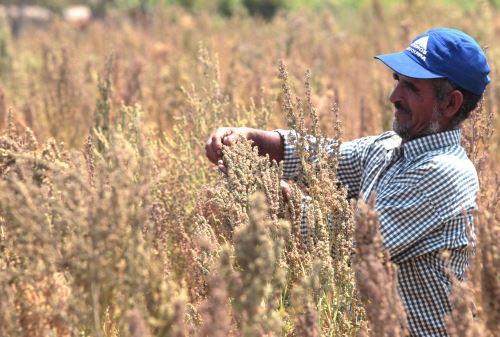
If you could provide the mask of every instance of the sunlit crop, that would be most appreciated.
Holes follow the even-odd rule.
[[[345,188],[339,185],[334,170],[340,158],[318,152],[316,166],[306,164],[302,180],[290,183],[292,195],[286,200],[280,190],[281,166],[259,155],[250,142],[242,141],[223,151],[228,173],[224,175],[205,158],[205,142],[215,127],[228,125],[267,128],[293,128],[305,163],[308,157],[305,133],[344,141],[390,129],[393,111],[388,99],[392,85],[390,72],[371,58],[376,54],[402,50],[413,36],[434,26],[459,27],[479,40],[490,60],[492,81],[479,108],[464,127],[464,145],[477,168],[481,183],[475,227],[477,243],[466,283],[458,283],[452,295],[455,310],[446,318],[451,336],[493,336],[500,328],[500,253],[499,172],[494,163],[499,160],[498,111],[500,106],[499,63],[500,12],[487,1],[480,1],[468,11],[421,1],[408,1],[386,8],[374,1],[346,19],[329,10],[279,13],[269,21],[241,14],[226,18],[190,13],[176,7],[160,7],[145,18],[114,11],[105,19],[78,28],[58,19],[43,29],[32,29],[14,39],[0,17],[0,336],[143,336],[405,336],[405,317],[396,289],[395,270],[382,249],[376,213],[370,205],[347,201]],[[303,194],[312,197],[307,234],[300,233]]]

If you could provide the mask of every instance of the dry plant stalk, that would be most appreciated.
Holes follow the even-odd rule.
[[[270,225],[266,200],[263,194],[257,193],[250,197],[249,204],[250,209],[248,223],[242,225],[235,231],[234,238],[236,272],[233,277],[234,281],[231,286],[231,293],[234,300],[234,309],[237,314],[242,335],[250,337],[276,333],[281,330],[281,323],[272,316],[273,307],[270,302],[271,290],[269,286],[273,279],[278,263],[279,256],[274,255],[276,251],[273,247],[275,243],[270,236]]]
[[[317,321],[318,320],[316,310],[313,305],[307,305],[304,313],[296,318],[295,327],[295,332],[294,330],[296,336],[309,337],[320,337]]]
[[[227,281],[224,277],[228,275],[223,275],[223,266],[219,266],[219,268],[214,271],[209,284],[209,294],[205,302],[201,305],[200,309],[202,317],[202,324],[197,335],[200,337],[225,337],[230,335],[232,314],[229,302],[228,287]]]
[[[483,101],[464,125],[463,142],[469,156],[477,169],[480,182],[480,191],[478,195],[478,211],[472,224],[468,223],[467,233],[469,237],[469,241],[476,246],[474,251],[469,246],[471,259],[465,283],[453,279],[454,288],[451,295],[451,300],[454,309],[447,318],[446,323],[450,336],[494,336],[500,328],[500,272],[497,266],[500,262],[500,251],[497,244],[500,239],[500,212],[498,205],[500,198],[500,181],[498,173],[494,173],[494,167],[491,155],[491,143],[493,132],[494,108],[484,106],[487,102]]]
[[[479,212],[477,219],[479,224],[477,239],[473,241],[477,244],[476,252],[471,252],[471,266],[465,281],[461,282],[452,277],[454,287],[450,296],[453,309],[446,320],[447,329],[451,337],[468,336],[488,337],[494,336],[500,327],[499,319],[500,301],[500,274],[497,267],[500,262],[500,252],[496,244],[500,239],[499,212],[492,204],[484,203],[485,210]],[[497,179],[493,195],[483,195],[484,200],[498,204],[499,196],[500,181]],[[493,209],[493,214],[489,212]]]
[[[489,333],[483,321],[473,316],[478,314],[475,309],[475,304],[474,291],[467,282],[463,282],[453,279],[453,290],[451,296],[451,302],[453,306],[452,312],[447,316],[446,320],[447,332],[452,337],[491,337],[494,335]]]
[[[282,61],[279,70],[279,76],[282,81],[283,101],[283,109],[287,115],[289,126],[293,131],[290,136],[290,140],[295,146],[302,165],[296,182],[291,182],[292,196],[290,213],[292,217],[292,224],[301,228],[294,228],[293,232],[302,234],[302,245],[297,246],[305,250],[299,255],[305,255],[299,264],[305,271],[306,286],[310,289],[311,298],[306,297],[302,299],[306,304],[310,299],[317,307],[319,317],[335,317],[336,319],[320,320],[321,334],[326,333],[337,335],[351,335],[355,333],[363,316],[363,309],[358,301],[353,272],[349,265],[352,252],[353,224],[351,208],[347,199],[347,189],[339,184],[336,174],[336,170],[338,166],[341,129],[338,117],[338,107],[334,103],[330,111],[334,116],[335,138],[327,139],[321,132],[320,121],[316,109],[313,105],[310,73],[306,71],[305,82],[305,99],[295,98],[290,87],[288,73]],[[303,196],[307,196],[308,200],[305,208]],[[306,126],[310,118],[310,127]],[[299,312],[303,313],[303,308],[299,308]],[[289,260],[291,267],[294,260]]]
[[[186,336],[184,302],[182,295],[163,273],[162,264],[149,241],[143,235],[144,226],[148,227],[148,214],[154,180],[150,180],[151,162],[147,152],[135,138],[129,140],[124,136],[134,134],[128,130],[110,130],[110,140],[105,156],[95,156],[87,146],[87,153],[66,151],[52,140],[39,149],[33,146],[33,134],[28,131],[23,135],[12,128],[0,137],[2,177],[0,184],[3,192],[0,196],[0,213],[2,217],[2,268],[0,272],[0,289],[4,300],[0,317],[1,335],[65,336],[76,335],[83,329],[96,336],[112,336],[128,329],[127,309],[140,308],[148,323],[145,329],[157,334],[163,331]],[[93,165],[86,165],[85,155],[94,155]],[[95,185],[92,189],[86,177],[94,175]],[[133,124],[132,129],[137,130],[138,126]]]
[[[370,336],[382,336],[393,337],[406,336],[408,332],[405,312],[397,288],[397,267],[390,262],[388,254],[384,249],[381,234],[380,236],[378,215],[375,209],[375,195],[372,194],[367,205],[361,197],[357,204],[355,237],[356,247],[356,257],[354,265],[357,286],[364,304],[369,325]]]
[[[354,225],[350,208],[334,175],[337,157],[322,152],[320,144],[326,135],[340,140],[339,128],[325,122],[332,112],[349,121],[342,130],[348,140],[360,136],[359,130],[378,131],[391,128],[386,99],[392,80],[373,65],[374,48],[384,48],[389,40],[401,46],[424,25],[439,21],[443,25],[454,25],[457,19],[472,36],[481,36],[481,44],[488,44],[491,57],[499,53],[494,43],[499,25],[493,20],[476,20],[479,13],[493,19],[499,10],[485,1],[469,12],[449,15],[449,7],[412,0],[382,13],[378,1],[362,8],[345,29],[343,20],[330,11],[292,13],[260,26],[249,16],[220,21],[174,8],[155,10],[148,25],[136,26],[125,16],[113,16],[111,25],[92,21],[85,30],[76,30],[61,22],[20,37],[14,44],[0,32],[4,57],[0,61],[0,123],[5,126],[0,142],[0,335],[16,337],[38,334],[60,336],[148,336],[210,334],[203,322],[211,322],[202,304],[214,296],[227,305],[230,322],[218,319],[217,335],[242,336],[241,317],[253,313],[257,323],[244,331],[280,335],[354,336],[366,318],[358,296],[350,263]],[[480,320],[491,332],[499,331],[498,236],[498,183],[492,163],[498,160],[498,133],[491,133],[493,124],[497,126],[499,81],[489,84],[484,121],[466,131],[471,157],[478,168],[482,189],[476,226],[481,243],[469,278],[472,291],[455,297],[466,301],[474,295]],[[282,124],[287,117],[295,132],[304,167],[303,181],[291,185],[294,193],[287,206],[281,198],[279,166],[259,158],[247,143],[225,152],[226,160],[234,169],[227,178],[217,174],[204,159],[203,144],[216,126],[231,125],[271,128]],[[235,232],[249,228],[249,222],[256,218],[252,196],[255,191],[263,192],[267,212],[251,236],[272,252],[251,252],[252,245],[240,237],[237,244],[250,255],[274,263],[255,279],[242,277],[242,272],[259,268],[235,250]],[[272,61],[284,56],[292,66],[290,76],[282,68],[284,116],[269,113],[279,90]],[[290,91],[303,71],[303,64],[313,65],[312,75],[307,75],[305,98],[296,99]],[[306,240],[300,233],[303,193],[311,196]],[[261,301],[236,296],[251,296],[237,287],[242,283],[260,286]],[[228,299],[211,281],[221,267]],[[401,22],[401,27],[378,34],[380,22]],[[114,62],[106,62],[109,47],[101,37],[115,42]],[[323,103],[333,97],[343,107],[342,112]],[[459,311],[457,302],[454,320],[469,324]],[[493,62],[491,78],[498,78],[498,69]],[[131,106],[120,108],[121,103],[137,103],[145,107]],[[353,89],[365,93],[362,98],[350,94]],[[480,160],[486,152],[492,158]],[[351,24],[361,27],[355,33]]]
[[[498,206],[500,203],[500,176],[497,176],[490,186],[490,193],[483,205],[484,210],[479,217],[479,239],[480,243],[479,252],[479,257],[477,263],[481,271],[481,281],[480,285],[481,291],[481,299],[486,325],[492,334],[500,330],[500,271],[498,267],[500,264],[500,248],[498,244],[500,241],[500,210]]]

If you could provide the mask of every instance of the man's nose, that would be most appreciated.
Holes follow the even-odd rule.
[[[395,104],[397,102],[401,101],[401,97],[400,87],[399,83],[393,90],[389,98],[391,102],[391,103]]]

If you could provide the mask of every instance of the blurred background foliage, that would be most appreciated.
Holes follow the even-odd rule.
[[[490,102],[496,102],[498,86],[494,80],[500,51],[494,41],[500,29],[494,18],[498,16],[500,0],[479,0],[475,1],[445,0],[431,4],[421,0],[396,1],[392,0],[215,0],[209,1],[187,0],[6,0],[1,5],[21,4],[42,6],[62,15],[54,15],[45,23],[32,25],[26,20],[16,34],[13,20],[4,20],[0,8],[0,86],[4,99],[0,103],[0,125],[4,125],[7,108],[11,105],[21,112],[23,124],[32,127],[39,138],[57,137],[71,146],[81,146],[81,132],[92,126],[97,84],[106,55],[114,54],[111,100],[116,109],[121,104],[141,104],[145,111],[145,122],[161,132],[170,132],[176,115],[183,115],[186,109],[185,96],[181,89],[198,82],[195,63],[200,42],[217,56],[222,93],[228,95],[229,105],[241,104],[250,105],[252,100],[270,99],[280,91],[276,83],[276,61],[283,58],[291,66],[293,84],[299,83],[306,66],[313,72],[312,83],[322,115],[328,115],[328,102],[334,99],[341,107],[341,118],[349,118],[349,127],[345,130],[347,138],[389,129],[392,118],[392,107],[386,102],[392,83],[383,66],[374,66],[373,55],[398,50],[409,42],[413,36],[434,26],[447,26],[461,29],[473,36],[487,50],[492,68],[492,83],[489,87]],[[93,18],[72,22],[63,20],[65,8],[79,4],[88,5],[93,12]],[[272,127],[282,126],[283,120],[275,110],[271,119]],[[494,135],[495,145],[500,137]]]
[[[223,16],[231,16],[237,13],[247,12],[253,15],[259,15],[267,18],[271,18],[280,10],[293,10],[305,8],[320,10],[327,8],[343,11],[357,9],[368,5],[372,2],[369,0],[207,0],[91,0],[3,0],[0,3],[8,5],[37,5],[46,7],[56,12],[62,11],[65,7],[73,5],[87,5],[94,11],[106,11],[112,9],[130,10],[133,9],[141,9],[145,11],[153,11],[157,6],[174,5],[179,5],[192,12],[208,11],[213,13],[217,13]],[[468,11],[472,9],[478,1],[464,0],[441,0],[439,3],[452,6],[457,6],[463,10]],[[380,3],[385,7],[390,7],[395,5],[401,1],[393,0],[381,0]],[[500,7],[500,0],[488,0],[489,3],[495,7]]]
[[[349,262],[352,221],[344,221],[341,231],[324,235],[330,207],[334,194],[346,218],[351,213],[333,176],[320,175],[315,186],[319,222],[310,225],[317,237],[305,248],[299,236],[300,198],[286,210],[279,188],[278,167],[269,165],[247,146],[224,154],[234,163],[234,175],[224,176],[205,158],[204,144],[216,126],[231,125],[271,129],[286,126],[286,111],[281,103],[289,101],[278,78],[278,59],[288,66],[288,85],[301,97],[304,73],[309,69],[310,97],[295,100],[298,109],[306,109],[299,102],[310,102],[316,108],[320,131],[327,136],[336,136],[335,111],[342,122],[342,140],[379,133],[392,127],[393,107],[387,99],[395,84],[388,68],[373,59],[373,55],[402,50],[414,36],[436,26],[456,27],[469,33],[486,49],[492,72],[482,108],[465,124],[463,141],[477,169],[483,188],[478,198],[479,249],[471,278],[480,319],[468,320],[459,312],[453,321],[480,327],[482,332],[459,332],[451,336],[492,336],[482,324],[487,321],[489,331],[499,331],[498,284],[500,208],[499,133],[500,85],[499,0],[457,1],[393,0],[337,1],[232,0],[206,1],[25,1],[13,0],[0,5],[41,5],[56,14],[43,22],[26,20],[16,32],[0,8],[0,245],[0,336],[131,336],[306,336],[301,330],[308,321],[317,327],[315,336],[357,336],[365,323]],[[71,21],[65,14],[66,5],[88,5],[94,16]],[[256,190],[264,191],[268,202],[260,203],[249,194]],[[325,247],[344,247],[332,262]],[[206,333],[210,322],[221,327],[219,335]],[[269,207],[271,223],[263,219],[263,203]],[[244,323],[254,318],[256,332]],[[468,301],[461,291],[456,298]],[[258,246],[243,238],[257,239]],[[326,171],[309,169],[314,174]],[[260,266],[275,266],[274,271]]]

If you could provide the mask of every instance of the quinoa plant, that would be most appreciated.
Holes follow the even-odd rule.
[[[457,26],[475,36],[487,49],[492,68],[491,79],[498,78],[498,46],[494,43],[498,26],[493,19],[499,10],[482,0],[463,13],[447,5],[415,1],[399,3],[388,9],[375,0],[350,17],[328,11],[279,13],[268,23],[245,15],[216,19],[204,13],[193,14],[177,7],[159,7],[142,20],[110,11],[106,19],[93,21],[82,29],[56,19],[43,30],[29,30],[12,40],[5,29],[0,38],[1,69],[0,100],[0,336],[311,336],[400,335],[401,310],[394,289],[394,270],[382,251],[374,209],[362,204],[351,205],[336,176],[341,139],[351,139],[390,128],[393,109],[386,96],[393,86],[385,68],[373,65],[372,55],[406,45],[412,35],[431,25]],[[456,286],[452,296],[455,309],[448,319],[451,336],[492,336],[498,329],[498,199],[498,132],[498,82],[491,81],[481,110],[464,126],[464,144],[478,171],[481,184],[476,221],[469,226],[476,230],[477,244],[467,282]],[[227,175],[220,172],[205,159],[204,146],[209,134],[218,126],[235,125],[270,129],[288,122],[303,168],[296,181],[288,181],[292,193],[286,198],[281,193],[282,170],[278,164],[260,155],[250,142],[244,140],[222,150]],[[299,88],[306,66],[305,94],[295,98],[291,88]],[[290,70],[280,67],[276,72],[277,59],[284,59]],[[472,302],[477,307],[472,320]]]

